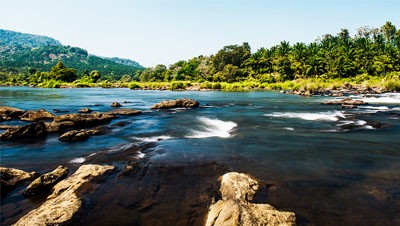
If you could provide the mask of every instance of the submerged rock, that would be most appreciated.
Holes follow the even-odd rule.
[[[34,196],[48,191],[55,185],[60,181],[66,178],[69,172],[69,168],[62,166],[58,166],[56,169],[51,172],[44,174],[37,178],[28,186],[24,192],[25,197],[26,196]]]
[[[223,225],[230,226],[241,225],[245,226],[256,225],[295,225],[296,218],[294,213],[279,211],[269,204],[261,204],[251,203],[259,187],[259,183],[248,175],[235,172],[230,172],[222,176],[220,191],[221,192],[222,200],[220,200],[216,203],[211,205],[209,211],[206,223],[206,226],[218,226]]]
[[[55,115],[43,109],[39,109],[38,111],[30,110],[26,111],[23,115],[20,116],[20,119],[23,121],[34,121],[50,119],[54,119]]]
[[[17,109],[19,108],[14,108],[6,106],[0,106],[0,121],[4,121],[8,120],[15,119],[19,118],[21,115],[25,113],[25,110]]]
[[[17,169],[12,168],[0,167],[0,179],[1,191],[2,193],[7,192],[13,189],[18,183],[29,180],[33,180],[39,176],[39,174],[35,172],[31,172],[29,173],[25,171]]]
[[[95,189],[95,184],[90,181],[94,178],[102,175],[108,171],[114,169],[114,166],[86,165],[82,165],[75,173],[68,178],[60,182],[52,188],[52,193],[41,206],[31,211],[20,219],[14,225],[18,226],[33,225],[59,225],[68,223],[77,211],[81,208],[82,204],[81,196],[90,191]]]
[[[137,115],[141,114],[141,111],[133,109],[123,108],[119,108],[121,109],[115,109],[107,112],[104,114],[113,115]]]
[[[89,108],[84,108],[78,111],[80,113],[90,113],[93,111]]]
[[[122,105],[121,104],[117,102],[113,102],[111,105],[111,107],[122,107]]]
[[[151,109],[159,109],[176,108],[180,107],[189,108],[194,108],[199,107],[199,102],[195,100],[187,98],[181,98],[183,99],[171,100],[166,100],[156,104],[151,107]]]
[[[36,123],[32,123],[28,125],[22,126],[15,128],[11,128],[5,131],[4,133],[0,134],[0,139],[3,140],[15,140],[24,139],[41,138],[46,137],[48,132],[46,127],[44,123],[42,122],[38,122]]]
[[[98,113],[94,113],[90,114],[68,114],[57,116],[54,118],[54,122],[57,122],[55,123],[70,121],[74,123],[74,127],[78,128],[82,128],[96,126],[108,123],[114,118],[114,116],[106,114]]]
[[[349,105],[347,106],[354,105],[363,105],[367,104],[367,103],[361,100],[354,100],[350,98],[344,98],[346,99],[337,100],[333,100],[322,102],[322,104],[329,105]]]

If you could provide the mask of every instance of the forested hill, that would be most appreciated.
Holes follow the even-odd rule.
[[[107,58],[91,55],[84,49],[77,47],[65,46],[55,39],[44,36],[34,35],[5,30],[0,29],[0,71],[4,72],[21,73],[27,74],[27,73],[38,70],[43,71],[49,71],[58,61],[62,61],[67,67],[75,68],[80,73],[96,70],[103,76],[115,79],[119,79],[124,75],[135,75],[137,70],[144,69],[140,64],[134,61],[120,58]]]

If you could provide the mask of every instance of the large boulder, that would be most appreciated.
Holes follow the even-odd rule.
[[[277,211],[273,206],[266,204],[251,203],[256,193],[260,186],[256,180],[245,174],[234,172],[232,172],[222,175],[220,191],[223,199],[211,205],[209,211],[206,223],[206,226],[233,226],[240,225],[244,226],[261,225],[278,225],[282,226],[286,225],[291,226],[295,225],[296,218],[294,213],[290,212]]]
[[[32,180],[38,177],[40,175],[39,174],[35,172],[31,172],[29,173],[22,170],[12,168],[0,167],[0,178],[1,192],[4,193],[9,191],[13,189],[19,183],[25,181]]]
[[[37,178],[28,186],[24,192],[24,195],[29,197],[32,196],[38,195],[48,191],[55,185],[60,181],[64,179],[68,176],[69,170],[67,167],[62,166],[58,166],[56,169],[51,172],[44,174]]]
[[[83,128],[96,126],[108,123],[115,117],[111,115],[99,113],[93,113],[91,114],[68,114],[57,116],[54,118],[54,122],[57,122],[55,123],[70,121],[74,123],[74,127],[79,128]]]
[[[82,204],[81,196],[90,191],[95,189],[95,184],[91,182],[93,178],[98,177],[110,170],[114,169],[114,166],[86,165],[82,165],[75,173],[68,178],[60,182],[52,188],[52,193],[41,206],[31,211],[14,224],[15,226],[38,225],[64,225],[68,223],[74,215],[81,208]]]
[[[19,117],[23,121],[37,121],[41,120],[54,119],[55,115],[43,109],[39,109],[38,111],[30,110],[27,111]]]
[[[45,122],[46,127],[49,133],[60,133],[65,132],[71,128],[73,128],[75,125],[76,124],[72,121],[71,121],[53,122],[55,121],[51,122]]]
[[[15,128],[11,128],[5,131],[4,133],[0,134],[0,140],[11,140],[28,139],[39,138],[43,138],[47,136],[47,129],[44,123],[42,122],[37,122],[27,125]]]
[[[21,115],[25,113],[25,110],[17,109],[19,108],[14,108],[6,106],[0,106],[0,121],[3,121],[12,119],[16,119],[20,117]]]
[[[187,98],[181,98],[183,99],[170,100],[166,100],[156,104],[151,107],[151,109],[160,109],[177,108],[181,108],[179,107],[188,108],[194,108],[199,107],[199,102],[195,100]]]
[[[111,105],[111,107],[122,107],[122,105],[121,104],[117,102],[113,102]]]
[[[127,115],[131,116],[133,115],[137,115],[141,114],[141,111],[133,109],[125,108],[118,108],[120,109],[115,109],[107,112],[104,114],[113,115]]]

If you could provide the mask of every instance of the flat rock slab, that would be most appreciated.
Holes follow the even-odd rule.
[[[38,225],[63,225],[68,223],[74,215],[81,208],[82,204],[81,196],[90,191],[95,189],[95,185],[92,181],[93,178],[98,177],[109,171],[114,169],[114,166],[88,165],[82,165],[75,173],[68,178],[60,182],[52,188],[52,193],[41,206],[31,211],[20,219],[13,225],[17,226]]]
[[[220,191],[223,199],[210,206],[206,224],[206,226],[239,226],[268,225],[291,226],[295,225],[296,218],[294,213],[279,211],[269,204],[261,204],[251,203],[257,190],[259,189],[259,185],[256,180],[245,174],[233,172],[222,175]]]
[[[121,109],[116,109],[106,112],[106,114],[111,115],[127,115],[131,116],[133,115],[137,115],[141,114],[141,111],[133,109],[125,108],[119,108]]]

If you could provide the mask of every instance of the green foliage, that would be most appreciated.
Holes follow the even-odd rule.
[[[184,89],[192,84],[191,83],[190,81],[175,81],[171,83],[170,84],[170,90],[180,90]]]

